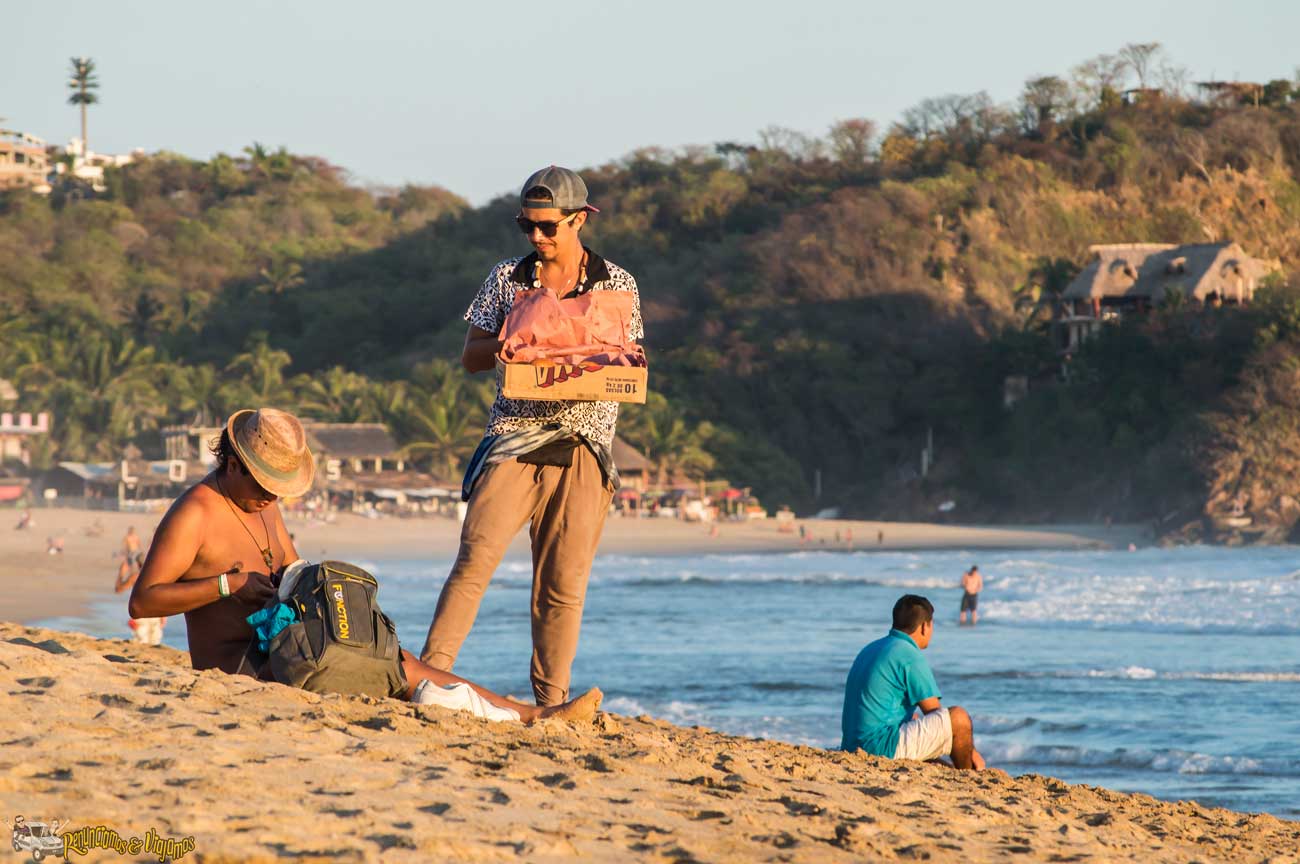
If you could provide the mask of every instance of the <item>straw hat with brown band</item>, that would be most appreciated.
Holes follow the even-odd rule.
[[[226,428],[233,448],[256,482],[268,492],[282,498],[299,497],[311,488],[314,477],[315,463],[301,423],[292,414],[272,408],[239,410],[230,416]]]

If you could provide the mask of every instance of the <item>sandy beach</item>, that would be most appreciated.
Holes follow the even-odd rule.
[[[154,835],[193,847],[180,861],[211,862],[509,861],[852,862],[868,860],[995,861],[1173,861],[1292,862],[1300,840],[1300,823],[1078,786],[1034,775],[1013,778],[998,770],[966,775],[942,767],[891,761],[677,727],[653,719],[599,715],[595,724],[495,725],[439,709],[395,701],[317,695],[211,671],[195,673],[181,652],[0,623],[0,808],[30,821],[58,819],[71,830],[101,826],[125,839]],[[99,850],[81,861],[142,860]]]
[[[1174,861],[1295,862],[1300,823],[1070,784],[1033,774],[1014,778],[997,769],[975,775],[675,726],[652,718],[601,714],[595,725],[504,726],[398,701],[316,695],[210,671],[194,673],[184,652],[0,622],[0,802],[6,814],[63,822],[69,829],[104,827],[127,839],[153,834],[193,846],[181,861],[663,861],[667,862],[924,860],[945,861]],[[0,577],[8,591],[4,617],[25,622],[60,614],[111,591],[115,549],[129,524],[148,541],[158,516],[37,510],[34,531],[0,533]],[[802,548],[834,548],[833,533],[886,541],[880,548],[1064,548],[1127,544],[1139,536],[1129,529],[1018,529],[809,521],[813,539]],[[291,523],[301,553],[309,557],[451,557],[458,526],[450,520],[365,519],[348,515],[329,525]],[[795,550],[801,542],[770,523],[723,525],[715,537],[704,527],[667,520],[611,519],[601,549],[606,554],[685,554]],[[64,554],[45,554],[46,536],[64,536]],[[102,849],[79,861],[133,860]],[[99,537],[83,533],[96,517],[105,528]]]
[[[1120,548],[1145,540],[1142,529],[1131,526],[971,526],[831,520],[802,520],[809,537],[802,544],[797,533],[781,533],[773,520],[720,524],[714,536],[708,527],[672,519],[611,518],[607,521],[599,554],[678,555],[757,553],[805,550],[991,549]],[[137,514],[52,508],[33,510],[36,526],[26,531],[13,530],[19,511],[3,511],[9,524],[0,524],[0,585],[6,594],[3,618],[26,623],[76,614],[94,600],[111,597],[122,537],[132,525],[147,546],[162,514]],[[327,558],[376,560],[455,557],[460,524],[445,518],[371,518],[339,513],[331,524],[290,518],[288,523],[300,555],[314,561]],[[526,530],[520,534],[507,555],[523,558],[529,557]],[[64,539],[64,552],[53,556],[46,553],[48,536]],[[104,530],[98,537],[85,533],[97,519]]]

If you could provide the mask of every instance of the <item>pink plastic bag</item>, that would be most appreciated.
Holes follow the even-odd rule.
[[[520,289],[498,336],[502,341],[501,358],[507,363],[532,363],[542,360],[568,365],[591,363],[602,365],[645,365],[644,355],[630,337],[634,296],[631,292],[611,291],[595,291],[562,300],[548,289]]]

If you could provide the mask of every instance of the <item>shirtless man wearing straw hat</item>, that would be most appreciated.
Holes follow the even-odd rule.
[[[185,614],[192,665],[197,669],[216,668],[236,674],[253,634],[246,619],[276,594],[276,579],[298,556],[276,503],[280,497],[299,497],[312,487],[315,465],[301,424],[295,416],[270,407],[233,413],[213,449],[218,461],[213,471],[175,500],[156,531],[128,605],[134,619]],[[428,667],[404,649],[401,653],[401,677],[409,684],[403,696],[409,700],[419,692],[429,697],[415,700],[467,709],[490,719],[532,720],[554,715],[573,720],[592,716],[600,700],[600,690],[592,690],[579,699],[549,710],[510,701],[455,675]],[[461,705],[446,696],[449,687]]]

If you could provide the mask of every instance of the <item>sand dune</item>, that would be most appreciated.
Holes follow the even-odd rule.
[[[435,708],[395,701],[321,696],[214,672],[193,672],[183,652],[0,623],[0,812],[33,820],[58,818],[72,829],[103,825],[125,838],[153,832],[179,842],[192,837],[193,850],[180,861],[499,861],[848,862],[886,860],[975,861],[1292,861],[1300,844],[1300,823],[1071,785],[1032,774],[1014,779],[997,770],[969,776],[936,766],[901,763],[676,727],[653,719],[600,715],[594,726],[548,721],[532,727],[493,725]],[[81,860],[135,860],[104,851]]]

